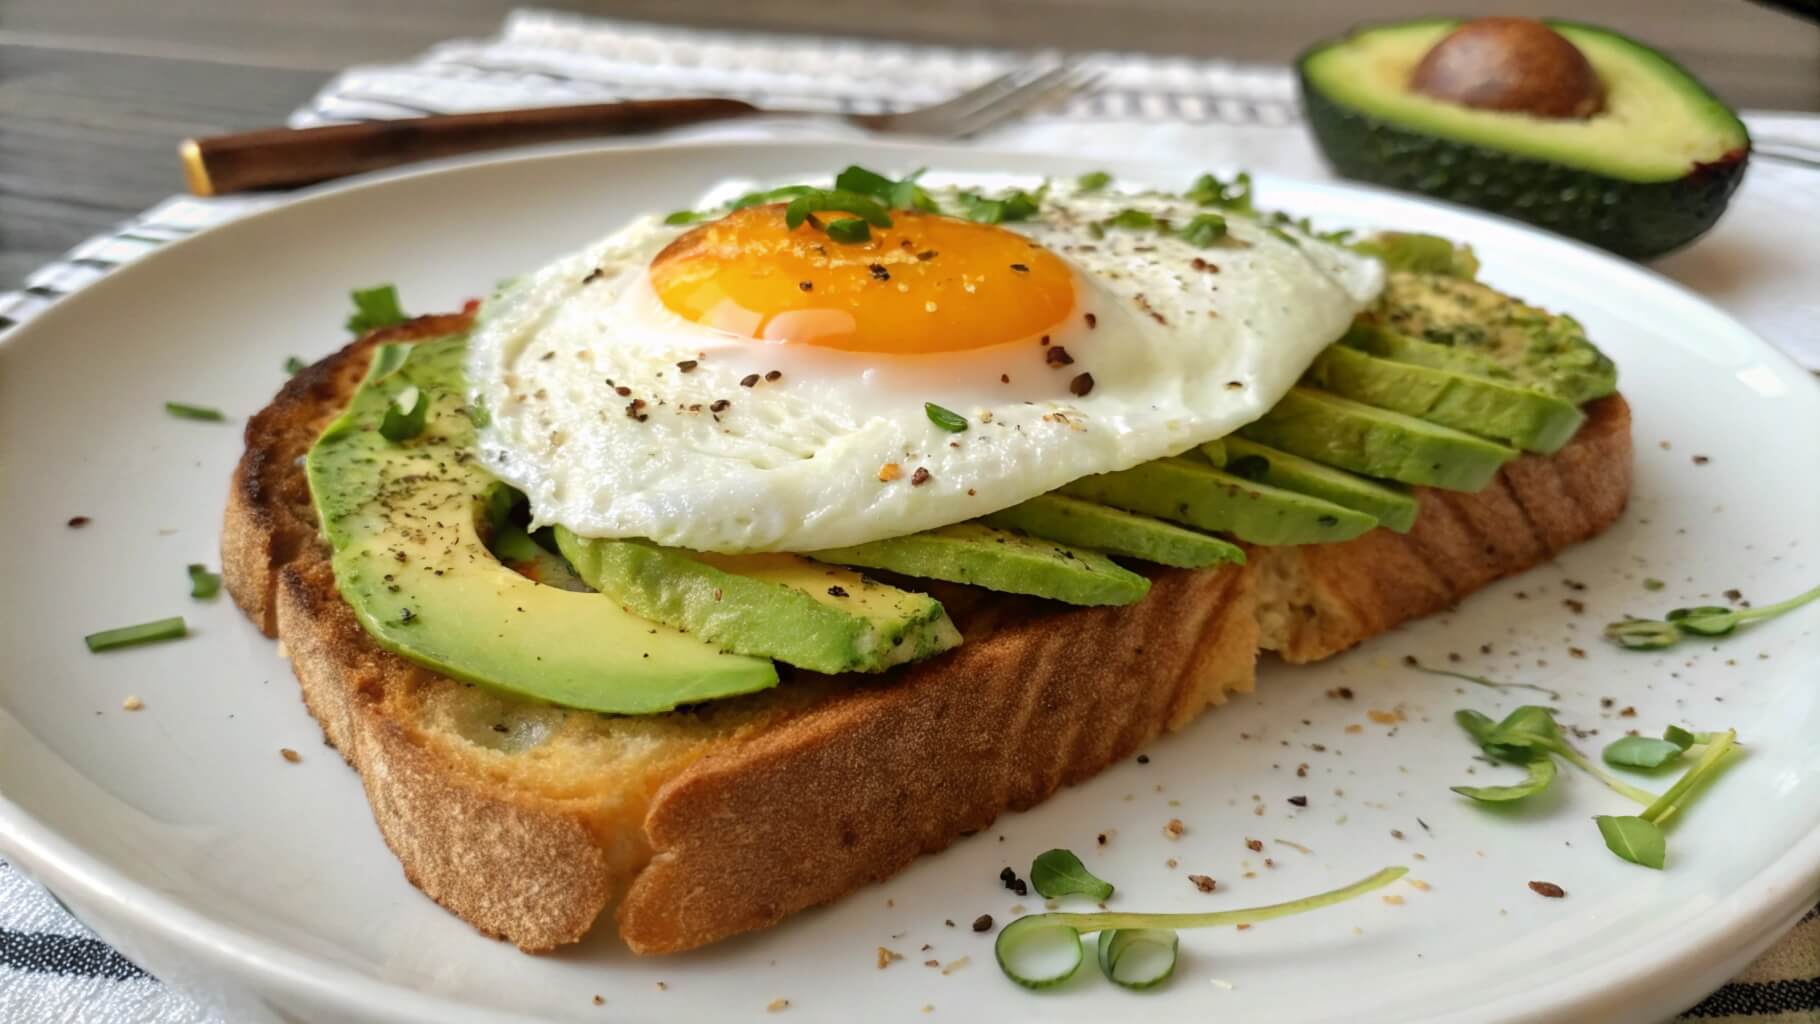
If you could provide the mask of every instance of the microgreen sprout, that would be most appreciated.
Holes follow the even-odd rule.
[[[1718,637],[1730,634],[1740,625],[1775,617],[1820,599],[1820,586],[1783,601],[1754,608],[1729,608],[1718,606],[1699,606],[1670,610],[1662,620],[1631,618],[1608,624],[1604,631],[1605,637],[1620,646],[1632,650],[1660,650],[1672,647],[1689,636]]]

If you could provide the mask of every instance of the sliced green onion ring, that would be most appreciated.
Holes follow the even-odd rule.
[[[187,625],[182,617],[172,617],[141,624],[100,631],[84,636],[85,643],[91,652],[100,652],[148,643],[181,638],[187,635]]]
[[[1083,961],[1081,933],[1071,925],[1052,919],[1069,915],[1043,914],[1022,917],[1003,928],[995,942],[995,955],[1004,974],[1019,985],[1032,989],[1042,989],[1060,984],[1074,975]]]
[[[1101,969],[1108,979],[1125,988],[1136,990],[1148,989],[1162,983],[1172,976],[1178,957],[1179,937],[1175,931],[1155,928],[1101,930],[1098,940],[1098,957]]]

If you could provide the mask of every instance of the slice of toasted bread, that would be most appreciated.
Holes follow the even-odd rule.
[[[1340,545],[1250,549],[1246,566],[1153,571],[1151,594],[1130,607],[1076,608],[947,585],[932,585],[967,639],[958,650],[880,677],[826,677],[794,672],[775,690],[663,715],[613,718],[527,703],[439,676],[372,644],[336,590],[300,459],[352,394],[376,342],[423,339],[465,329],[463,316],[425,317],[361,340],[296,376],[248,426],[223,528],[224,575],[235,600],[290,656],[308,707],[363,781],[379,827],[413,884],[482,931],[536,952],[578,940],[613,903],[623,939],[638,953],[679,952],[766,925],[899,871],[913,859],[1092,775],[1234,692],[1249,691],[1260,649],[1299,663],[1324,658],[1404,621],[1447,607],[1491,580],[1518,572],[1611,524],[1630,493],[1630,414],[1621,396],[1594,402],[1580,434],[1554,457],[1521,457],[1478,495],[1420,491],[1421,517],[1407,535],[1380,529]]]

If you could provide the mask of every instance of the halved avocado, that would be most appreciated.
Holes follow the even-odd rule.
[[[1329,161],[1345,176],[1484,208],[1572,236],[1634,259],[1649,259],[1686,244],[1713,226],[1743,176],[1751,143],[1739,118],[1679,64],[1645,45],[1603,28],[1552,19],[1544,23],[1586,57],[1603,91],[1597,111],[1585,117],[1546,116],[1510,110],[1486,109],[1428,95],[1413,85],[1417,68],[1437,45],[1463,27],[1457,19],[1435,18],[1368,26],[1311,48],[1297,60],[1303,99],[1312,130]]]

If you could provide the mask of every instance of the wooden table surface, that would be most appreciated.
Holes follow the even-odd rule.
[[[182,137],[277,124],[337,70],[354,63],[407,58],[440,39],[490,35],[513,4],[493,0],[0,0],[0,289],[15,286],[27,273],[86,237],[182,188],[173,148]],[[1413,16],[1443,9],[1454,12],[1551,14],[1610,25],[1670,51],[1735,106],[1820,111],[1820,26],[1741,0],[1602,0],[1522,5],[1484,0],[1384,0],[1368,5],[1332,0],[1263,5],[1251,0],[797,0],[556,0],[545,5],[627,18],[784,31],[871,35],[956,44],[1127,50],[1285,63],[1310,41],[1361,21]]]

